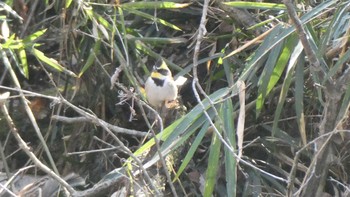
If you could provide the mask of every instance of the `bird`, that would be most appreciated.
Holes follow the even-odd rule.
[[[162,60],[162,62],[160,66],[154,66],[152,71],[150,75],[147,79],[145,83],[145,91],[147,100],[151,106],[155,108],[156,109],[161,109],[167,102],[171,102],[176,100],[178,95],[178,88],[172,76],[172,74],[170,70],[164,60]]]

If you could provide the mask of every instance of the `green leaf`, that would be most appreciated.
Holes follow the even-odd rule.
[[[26,52],[24,48],[20,48],[19,50],[18,48],[18,52],[19,58],[21,62],[21,70],[24,76],[28,79],[29,77],[29,69],[28,65]]]
[[[15,40],[15,34],[12,35],[7,39],[5,43],[1,44],[0,42],[0,46],[5,49],[19,49],[24,47],[24,42],[23,44],[22,40]]]
[[[250,75],[252,71],[257,69],[257,65],[259,61],[263,60],[266,56],[276,45],[285,39],[284,35],[282,40],[281,35],[281,30],[285,28],[281,25],[278,25],[268,34],[264,40],[264,41],[256,50],[252,59],[248,62],[246,67],[240,77],[240,80],[245,81]],[[277,39],[279,41],[276,43]]]
[[[147,14],[147,13],[136,10],[130,9],[125,9],[129,12],[134,14],[145,18],[161,24],[163,25],[171,28],[178,31],[183,31],[180,28],[175,25],[168,22],[164,20],[153,16],[154,15]]]
[[[192,3],[177,3],[173,2],[157,1],[143,1],[139,2],[134,2],[124,3],[120,5],[121,8],[128,9],[176,9],[188,7]]]
[[[294,72],[293,73],[296,64],[298,61],[299,57],[302,58],[301,56],[300,56],[303,50],[303,47],[300,41],[297,46],[295,48],[291,56],[291,59],[290,59],[287,71],[286,76],[283,83],[278,102],[274,117],[272,131],[272,136],[274,137],[278,128],[278,124],[280,116],[281,113],[284,105],[285,99],[287,95],[292,79]]]
[[[55,59],[51,58],[48,57],[44,55],[44,53],[34,48],[32,48],[31,51],[32,54],[37,58],[53,68],[54,69],[60,72],[63,72],[73,77],[77,77],[73,72],[65,68],[58,63]]]
[[[278,65],[276,63],[279,57],[283,46],[282,42],[272,49],[267,60],[265,64],[265,66],[258,83],[259,87],[258,92],[258,98],[256,104],[256,110],[257,118],[260,111],[262,109],[263,103],[266,97],[270,91],[274,86],[277,83],[278,77],[272,78],[271,77],[275,69]],[[284,68],[287,62],[284,62],[284,65],[279,65],[279,66]],[[283,54],[282,52],[281,56],[283,55],[287,55],[289,59],[289,57],[287,53]]]
[[[327,26],[326,31],[322,36],[320,45],[320,49],[318,51],[318,57],[322,57],[325,53],[328,47],[334,43],[329,43],[333,40],[332,39],[335,41],[339,39],[339,37],[343,36],[344,30],[345,31],[349,28],[345,26],[349,26],[348,21],[348,10],[350,3],[349,1],[347,4],[344,4],[337,9],[334,13],[331,21]],[[342,29],[343,31],[339,31],[339,29]]]
[[[44,29],[39,31],[38,31],[30,35],[23,39],[23,43],[27,44],[25,45],[30,44],[35,40],[44,34],[47,30],[48,29]]]
[[[268,46],[263,47],[263,50],[259,49],[260,50],[257,50],[252,59],[247,65],[245,69],[241,75],[240,76],[240,80],[245,81],[251,74],[256,68],[256,64],[262,59],[264,58],[267,53],[279,43],[281,42],[288,36],[295,31],[294,25],[287,28],[284,27],[280,24],[274,28],[270,33],[271,34],[276,34],[277,31],[280,31],[279,28],[283,28],[284,29],[282,33],[275,37],[275,39],[271,40],[272,41],[268,43]],[[323,14],[325,9],[326,10],[331,8],[330,7],[336,3],[338,1],[327,1],[323,3],[322,3],[314,8],[309,12],[308,12],[300,18],[303,25],[309,22],[315,18]]]
[[[268,66],[264,68],[264,76],[263,74],[259,81],[260,85],[259,87],[259,91],[258,89],[259,95],[256,104],[256,109],[257,117],[261,110],[265,99],[266,97],[275,86],[279,80],[286,66],[291,55],[292,50],[293,50],[297,43],[298,39],[297,35],[295,34],[291,34],[287,39],[283,49],[277,61],[277,63],[275,58],[270,58],[271,56],[277,58],[277,52],[275,52],[271,51],[269,58],[266,64]]]
[[[102,42],[101,39],[97,39],[93,49],[91,49],[91,52],[90,52],[86,62],[82,69],[81,70],[78,76],[80,78],[93,63],[95,62],[96,56],[98,56],[100,52],[101,42]]]
[[[298,128],[299,126],[299,132],[304,146],[307,144],[307,139],[305,125],[304,108],[304,104],[303,100],[304,96],[304,63],[305,63],[303,59],[299,61],[301,62],[296,65],[295,87],[295,106],[297,118]]]
[[[144,44],[144,43],[139,40],[135,40],[135,45],[136,49],[141,51],[152,57],[156,59],[163,59],[166,63],[167,65],[173,69],[180,71],[182,71],[182,68],[170,61],[164,58],[159,54],[155,52],[150,48]],[[179,76],[184,76],[182,75],[181,75]],[[176,79],[176,76],[175,77]]]
[[[187,41],[187,39],[183,38],[170,38],[152,37],[133,37],[128,39],[131,41],[135,41],[138,40],[145,43],[149,43],[154,45],[155,44],[173,44],[186,43]]]
[[[285,10],[286,8],[284,4],[268,3],[260,2],[256,2],[238,1],[234,1],[232,2],[224,2],[223,4],[230,6],[239,8],[252,9],[263,9],[280,10]]]
[[[66,9],[69,8],[73,0],[66,0],[65,3],[65,7]]]
[[[181,164],[177,172],[176,171],[176,176],[174,179],[174,180],[178,179],[178,178],[182,173],[185,169],[191,160],[202,140],[208,130],[209,126],[209,122],[207,121],[206,121],[196,136],[195,139],[191,144],[191,146],[187,152],[187,153],[184,159],[183,159]]]
[[[236,196],[237,186],[237,161],[229,149],[226,146],[224,147],[225,161],[226,187],[227,191],[227,195],[230,196],[234,197]],[[221,112],[221,118],[224,122],[224,126],[226,133],[227,138],[232,146],[236,149],[236,139],[235,135],[236,131],[234,125],[234,119],[232,101],[230,98],[223,103],[223,106]]]
[[[189,136],[186,134],[195,132],[198,127],[205,123],[207,119],[203,112],[202,106],[198,104],[198,105],[193,108],[190,112],[181,118],[177,120],[158,134],[157,133],[157,138],[161,137],[160,138],[163,142],[161,149],[164,150],[174,150],[173,147],[177,144],[173,142],[176,140],[182,142],[180,143],[184,142],[184,137]],[[215,103],[220,101],[221,99],[230,94],[237,94],[239,88],[235,87],[233,88],[223,88],[216,91],[209,96],[210,100]],[[140,155],[145,151],[152,147],[154,144],[154,139],[151,139],[147,142],[139,149],[134,153],[136,157]],[[211,106],[208,100],[206,99],[202,101],[204,107],[208,112],[213,118],[215,115],[210,107]]]
[[[205,175],[206,180],[204,188],[204,197],[211,197],[214,190],[214,187],[216,183],[217,179],[217,174],[220,163],[219,164],[220,153],[221,143],[222,143],[219,138],[215,132],[213,132],[212,137],[212,141],[209,149],[208,168],[207,166],[206,177]],[[220,128],[220,125],[217,125],[218,128]]]

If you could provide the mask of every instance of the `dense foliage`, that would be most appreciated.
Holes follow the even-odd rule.
[[[109,195],[124,195],[215,196],[300,196],[349,195],[349,142],[348,109],[350,99],[349,46],[350,2],[345,0],[313,1],[264,1],[260,2],[238,1],[139,1],[133,2],[111,1],[60,1],[52,0],[40,1],[8,0],[0,3],[0,94],[1,117],[0,122],[0,148],[5,184],[30,178],[41,184],[29,186],[34,189],[8,187],[8,194],[26,194],[42,186],[45,195],[52,195],[59,190],[58,184],[63,186],[62,195],[84,196]],[[175,78],[184,77],[188,80],[180,87],[178,108],[171,110],[165,116],[148,106],[143,91],[143,85],[153,66],[163,60],[169,66]]]

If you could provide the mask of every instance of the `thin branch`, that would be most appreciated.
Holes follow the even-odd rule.
[[[101,119],[97,118],[101,122],[102,122],[110,129],[114,132],[117,133],[131,135],[142,137],[151,137],[148,133],[131,129],[124,128],[113,125],[108,123]],[[56,120],[67,123],[73,123],[86,122],[90,122],[91,124],[91,119],[90,119],[86,117],[67,117],[63,116],[53,115],[51,119]]]
[[[312,51],[311,45],[307,37],[307,35],[303,26],[298,16],[294,7],[294,6],[290,0],[283,0],[284,4],[285,4],[290,18],[295,27],[297,33],[304,48],[304,50],[309,60],[312,67],[319,73],[321,72],[320,62],[319,61],[314,51],[313,49]]]

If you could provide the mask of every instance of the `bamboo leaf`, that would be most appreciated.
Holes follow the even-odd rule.
[[[79,78],[85,73],[87,69],[91,67],[95,61],[96,57],[100,52],[101,42],[103,42],[99,39],[98,39],[95,44],[93,49],[91,49],[91,51],[89,55],[85,64],[81,70],[78,76]]]
[[[239,8],[252,9],[263,9],[280,10],[285,10],[286,8],[284,4],[271,3],[257,2],[239,1],[235,1],[231,2],[224,2],[224,4],[230,6]]]
[[[24,76],[28,79],[29,77],[29,69],[28,65],[26,52],[24,48],[20,48],[18,51],[19,58],[21,62],[21,71]]]
[[[237,162],[236,158],[232,155],[231,151],[225,146],[224,148],[225,160],[226,183],[227,194],[233,197],[237,196],[236,195],[237,188]],[[226,132],[227,138],[230,143],[234,148],[236,147],[236,143],[234,121],[233,108],[231,99],[224,101],[222,110],[221,119],[224,120],[224,127]]]
[[[161,1],[147,1],[149,2],[143,1],[139,1],[141,2],[134,2],[124,3],[119,7],[126,9],[176,9],[188,7],[192,3],[180,3]]]
[[[258,92],[258,98],[256,104],[256,114],[257,118],[261,110],[265,99],[268,94],[273,87],[277,82],[278,78],[271,78],[274,71],[277,66],[278,66],[276,63],[279,57],[282,57],[282,55],[287,55],[288,57],[288,54],[281,54],[281,51],[283,46],[282,42],[276,46],[276,47],[272,49],[267,60],[265,64],[265,66],[258,83],[259,87]],[[284,68],[286,64],[288,62],[284,62],[285,64],[283,65],[279,65],[279,66]],[[286,48],[287,47],[283,48],[286,49]]]
[[[27,46],[28,43],[31,43],[38,38],[44,34],[47,30],[48,29],[44,29],[39,31],[38,31],[30,35],[23,39],[23,44],[24,42]]]
[[[192,142],[191,146],[187,152],[187,153],[184,159],[183,159],[181,164],[178,170],[174,179],[178,179],[178,178],[182,173],[185,169],[191,160],[192,160],[193,156],[195,153],[203,138],[208,130],[209,126],[209,122],[207,120],[203,125],[200,130],[196,136],[194,141]]]
[[[245,118],[245,89],[246,87],[244,82],[242,81],[238,81],[237,84],[239,88],[239,101],[240,105],[239,114],[237,125],[237,138],[238,154],[238,158],[240,158],[242,157],[243,145],[244,132]]]
[[[288,65],[286,76],[283,83],[278,102],[274,117],[272,131],[272,136],[274,137],[278,128],[278,123],[283,107],[290,85],[292,81],[293,72],[298,59],[299,59],[301,52],[302,54],[303,48],[301,42],[299,42],[297,46],[295,48],[291,56],[291,58]]]
[[[129,12],[134,14],[145,18],[161,24],[163,25],[171,28],[178,31],[183,31],[180,28],[175,25],[168,22],[162,19],[158,18],[156,18],[152,15],[148,14],[144,12],[139,11],[134,9],[125,9]]]
[[[254,57],[250,60],[242,74],[240,76],[240,80],[241,80],[245,81],[250,75],[252,71],[256,69],[256,65],[260,60],[264,58],[267,53],[279,43],[281,42],[288,36],[295,31],[295,27],[291,26],[287,28],[281,26],[283,25],[277,25],[270,34],[271,34],[277,31],[280,31],[279,28],[283,28],[284,29],[281,34],[280,34],[274,39],[270,41],[268,46],[260,47],[259,48],[254,55]],[[324,1],[326,2],[322,3],[314,8],[309,12],[308,12],[300,18],[302,23],[302,24],[306,24],[309,22],[313,19],[323,14],[325,10],[329,9],[332,6],[337,2],[335,1]]]
[[[186,43],[188,40],[184,38],[170,38],[152,37],[133,37],[128,39],[131,41],[135,41],[138,40],[144,43],[157,44],[173,44]]]
[[[302,141],[303,145],[307,145],[307,139],[305,125],[304,108],[304,104],[303,100],[304,96],[304,66],[303,66],[305,62],[301,57],[300,64],[299,62],[296,66],[295,85],[295,106],[297,118],[298,128],[299,126],[299,131]]]
[[[214,190],[214,187],[216,183],[217,179],[217,172],[220,164],[219,163],[220,154],[221,142],[219,138],[215,132],[213,132],[211,146],[210,144],[209,153],[208,164],[205,179],[206,177],[206,180],[204,188],[204,197],[211,197]],[[220,129],[220,125],[216,125],[219,127]]]
[[[66,0],[65,3],[65,7],[66,9],[69,8],[73,0]]]
[[[32,48],[31,51],[34,56],[48,65],[54,69],[60,72],[63,72],[73,77],[77,77],[73,72],[65,68],[58,63],[55,59],[51,58],[48,57],[44,55],[44,53],[34,48]]]
[[[349,29],[344,26],[349,25],[347,20],[348,16],[348,11],[347,11],[350,4],[350,2],[346,3],[348,4],[344,4],[338,9],[336,9],[335,13],[334,13],[331,21],[327,26],[326,31],[323,35],[321,39],[320,48],[317,52],[318,57],[322,57],[331,43],[330,43],[333,37],[333,39],[337,39],[345,32],[340,31],[339,33],[339,28],[344,30]]]
[[[258,91],[259,93],[258,98],[256,104],[256,111],[257,115],[255,116],[258,116],[262,108],[264,101],[266,97],[275,86],[279,80],[286,66],[291,55],[291,51],[293,50],[297,43],[298,39],[296,34],[293,34],[287,38],[286,42],[282,51],[276,63],[274,58],[270,58],[274,61],[267,61],[267,68],[264,69],[265,73],[261,78],[260,80],[259,80],[261,84]],[[271,52],[270,56],[277,56],[275,52]],[[271,70],[272,68],[269,69],[269,67],[274,67],[272,71]]]

